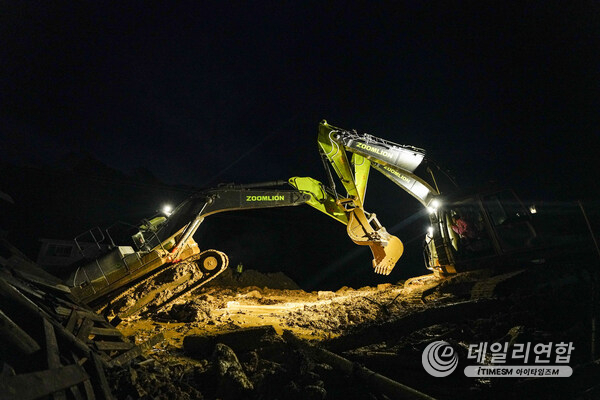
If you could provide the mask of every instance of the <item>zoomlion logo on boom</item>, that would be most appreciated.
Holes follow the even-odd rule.
[[[247,195],[246,197],[246,201],[248,202],[261,201],[278,201],[285,200],[285,196],[283,195],[272,195],[274,196],[269,195],[257,196]]]
[[[402,180],[406,182],[410,182],[410,179],[404,175],[400,173],[396,170],[388,166],[384,166],[383,168],[389,172],[396,176]]]
[[[364,143],[359,143],[358,142],[357,147],[386,157],[391,157],[391,154],[379,148],[368,145]]]

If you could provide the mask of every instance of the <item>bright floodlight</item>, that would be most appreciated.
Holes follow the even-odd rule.
[[[167,204],[163,206],[162,211],[165,215],[170,216],[170,215],[172,212],[172,206],[168,204]]]
[[[530,213],[532,214],[536,214],[537,212],[536,206],[535,205],[531,205],[529,208]]]
[[[431,202],[427,208],[429,213],[432,214],[436,213],[441,204],[439,200],[435,199],[431,201]]]
[[[431,237],[433,236],[433,234],[434,228],[431,226],[429,226],[427,230],[428,235]]]

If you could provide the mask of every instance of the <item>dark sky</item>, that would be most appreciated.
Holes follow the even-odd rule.
[[[205,187],[224,182],[252,182],[308,175],[325,180],[316,145],[317,123],[324,118],[331,124],[426,149],[429,157],[453,172],[460,184],[474,185],[492,181],[511,187],[531,198],[594,199],[598,193],[598,128],[600,121],[600,4],[592,1],[336,2],[311,1],[209,2],[4,2],[0,6],[0,158],[6,161],[37,166],[52,163],[71,151],[88,153],[112,167],[125,171],[144,166],[163,181]],[[367,209],[396,207],[396,185],[374,176],[375,189],[368,194]]]
[[[596,151],[600,103],[600,7],[597,2],[395,2],[394,7],[382,2],[148,2],[83,2],[56,5],[52,2],[3,2],[1,15],[0,142],[3,159],[45,163],[71,150],[86,151],[113,167],[127,170],[144,165],[166,182],[203,186],[225,181],[252,181],[322,173],[315,145],[317,122],[325,117],[332,124],[369,133],[397,142],[425,148],[433,159],[453,170],[459,181],[469,183],[494,179],[511,186],[543,188],[558,185],[585,195],[590,176],[598,174]]]

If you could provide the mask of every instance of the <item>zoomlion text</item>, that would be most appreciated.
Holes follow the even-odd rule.
[[[386,157],[390,157],[390,153],[375,147],[362,143],[358,143],[357,146],[359,148],[378,154]]]
[[[407,183],[410,182],[410,179],[389,166],[384,166],[383,168],[389,172],[396,176]]]
[[[247,195],[246,197],[246,201],[248,202],[261,201],[280,201],[285,200],[285,196],[283,195],[275,195],[273,196],[269,195],[259,196],[255,196]]]

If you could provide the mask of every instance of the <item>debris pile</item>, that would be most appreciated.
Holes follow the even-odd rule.
[[[152,322],[152,329],[144,331],[146,321],[124,322],[126,330],[146,337],[160,328],[169,333],[166,350],[154,357],[158,360],[188,364],[183,375],[207,398],[322,398],[333,399],[350,398],[385,399],[404,398],[473,399],[482,397],[500,399],[516,394],[526,397],[593,399],[600,389],[594,378],[600,368],[592,359],[590,344],[591,295],[593,275],[588,269],[546,265],[517,271],[501,272],[486,270],[461,274],[442,280],[427,276],[407,281],[405,285],[386,285],[358,289],[344,288],[335,292],[311,292],[272,289],[219,287],[205,288],[170,311],[170,319]],[[505,343],[509,354],[518,343],[573,343],[574,349],[567,364],[574,369],[573,376],[567,379],[530,377],[495,378],[467,378],[463,371],[467,365],[490,366],[492,354],[489,350],[477,360],[468,358],[469,345],[483,343]],[[422,358],[425,347],[436,341],[447,341],[458,356],[459,365],[452,375],[443,379],[430,376],[423,367]],[[193,322],[183,323],[176,313],[194,315]]]
[[[70,290],[57,279],[41,270],[3,239],[0,243],[1,250],[0,263],[0,334],[4,342],[0,349],[0,396],[4,399],[35,399],[52,394],[53,398],[99,399],[109,399],[113,398],[106,374],[108,368],[118,368],[140,358],[143,352],[162,340],[162,334],[155,335],[149,342],[138,344],[133,343],[103,317],[76,301],[70,294]]]
[[[0,346],[0,399],[56,398],[61,399],[292,399],[430,399],[479,398],[502,399],[515,395],[526,398],[591,399],[600,396],[600,387],[596,380],[600,366],[593,358],[591,317],[595,315],[592,298],[597,274],[593,270],[570,265],[546,265],[515,271],[482,270],[441,280],[426,276],[409,280],[405,284],[307,293],[298,289],[283,274],[268,275],[244,271],[249,286],[244,286],[239,276],[228,273],[223,280],[191,293],[166,309],[159,310],[144,317],[125,318],[116,326],[73,298],[67,286],[42,271],[5,241],[0,253],[0,335],[6,345]],[[510,378],[468,378],[463,372],[466,365],[491,366],[492,353],[488,350],[476,360],[468,359],[469,346],[475,343],[501,343],[510,351],[517,343],[572,343],[574,347],[567,364],[574,370],[571,378],[514,377]],[[443,380],[432,376],[423,368],[423,353],[435,341],[446,341],[458,357],[458,368]]]

